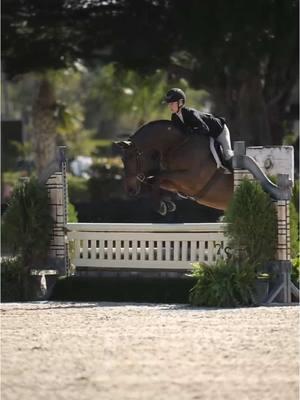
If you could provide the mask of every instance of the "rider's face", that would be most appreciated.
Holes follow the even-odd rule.
[[[180,102],[174,102],[168,103],[169,108],[172,113],[177,113],[181,107],[182,105],[182,101],[178,101]]]

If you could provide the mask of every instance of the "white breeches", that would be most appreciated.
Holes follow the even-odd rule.
[[[210,149],[214,157],[217,164],[218,168],[222,165],[221,161],[215,149],[214,143],[215,139],[221,146],[224,156],[225,160],[228,160],[232,158],[234,154],[231,146],[230,137],[230,133],[228,128],[225,124],[223,130],[220,134],[216,139],[210,137]]]

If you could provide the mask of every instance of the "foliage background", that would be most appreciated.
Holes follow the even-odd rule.
[[[33,2],[29,0],[4,0],[2,4],[2,53],[3,57],[2,90],[3,99],[1,112],[4,120],[21,120],[23,125],[23,143],[14,143],[14,152],[9,165],[3,165],[2,183],[6,189],[2,195],[3,205],[9,197],[11,185],[22,175],[39,174],[43,147],[47,139],[52,147],[59,144],[67,144],[70,161],[80,155],[92,157],[95,166],[89,177],[74,177],[70,185],[71,201],[75,203],[80,199],[99,201],[114,197],[122,198],[118,167],[114,161],[118,155],[111,145],[112,140],[126,138],[142,124],[150,120],[170,117],[168,109],[160,103],[165,92],[170,86],[178,86],[187,91],[188,104],[202,110],[210,110],[226,117],[233,140],[245,140],[248,145],[295,144],[297,173],[297,157],[299,89],[298,1],[294,0],[286,1],[235,0],[229,3],[209,0],[184,2],[177,0],[139,0],[93,1],[55,0],[51,2]]]

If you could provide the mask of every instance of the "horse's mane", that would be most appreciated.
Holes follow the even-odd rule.
[[[163,125],[167,127],[172,126],[176,129],[177,129],[174,125],[172,121],[168,120],[163,120],[156,120],[148,122],[143,125],[136,130],[129,138],[130,141],[132,139],[138,135],[147,127],[149,127],[157,125]]]

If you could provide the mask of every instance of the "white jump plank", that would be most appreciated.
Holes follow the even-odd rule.
[[[68,234],[68,239],[75,242],[75,253],[71,261],[74,265],[83,267],[136,268],[157,268],[190,269],[190,264],[194,262],[213,262],[220,258],[225,256],[226,239],[223,232],[224,224],[139,224],[131,226],[135,224],[117,224],[116,231],[112,231],[114,224],[68,224],[72,229]]]
[[[191,241],[190,257],[190,261],[193,262],[197,261],[196,245],[196,241],[192,240],[194,241]]]
[[[91,248],[90,253],[91,251],[90,255],[91,253],[91,259],[94,259],[95,261],[96,257],[96,240],[91,240]]]
[[[174,257],[173,255],[174,262],[178,261],[179,259],[179,241],[175,240],[177,241],[174,241]]]
[[[181,243],[181,257],[182,261],[187,261],[188,257],[187,250],[187,241],[185,240],[184,239]]]
[[[116,260],[120,260],[121,258],[121,240],[116,240],[115,258]]]
[[[153,241],[149,241],[149,246],[148,259],[149,261],[153,261],[154,259],[154,243]]]
[[[170,250],[171,250],[170,241],[168,240],[166,241],[165,242],[165,259],[166,261],[170,261],[171,257]]]
[[[156,258],[158,261],[162,261],[163,260],[162,247],[162,243],[161,241],[157,241],[157,253]]]

